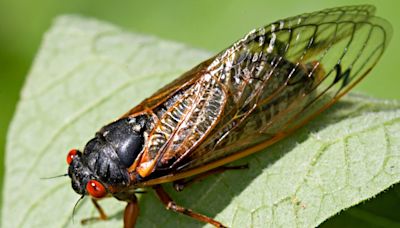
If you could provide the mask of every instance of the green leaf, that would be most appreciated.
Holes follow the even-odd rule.
[[[392,187],[388,190],[381,193],[375,198],[344,211],[337,216],[335,216],[322,223],[320,227],[324,228],[335,227],[348,228],[357,227],[369,228],[382,227],[400,227],[399,209],[400,201],[400,184],[398,183]]]
[[[2,227],[77,227],[81,219],[98,215],[88,199],[78,205],[74,221],[71,219],[72,209],[79,197],[72,189],[68,178],[45,180],[39,178],[65,173],[67,168],[65,158],[69,149],[77,147],[82,148],[100,127],[116,118],[162,86],[211,55],[205,52],[179,44],[143,35],[126,32],[109,24],[73,16],[64,16],[57,19],[51,30],[47,33],[24,87],[19,104],[8,134]],[[332,108],[288,138],[262,151],[234,163],[251,165],[248,170],[232,171],[213,176],[178,193],[167,184],[167,190],[179,204],[212,217],[231,227],[271,227],[275,226],[290,227],[314,227],[339,212],[374,196],[400,180],[400,102],[377,100],[357,95],[346,97]],[[150,190],[140,197],[140,210],[139,227],[149,227],[203,226],[203,224],[181,215],[165,210]],[[121,227],[124,203],[112,198],[100,202],[110,217],[108,221],[95,223],[84,227]]]

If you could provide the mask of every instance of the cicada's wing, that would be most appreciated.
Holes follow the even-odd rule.
[[[354,6],[329,9],[317,12],[284,19],[252,32],[216,57],[215,61],[208,67],[217,81],[223,85],[228,98],[218,124],[198,148],[192,151],[179,163],[175,164],[177,172],[187,176],[184,172],[198,173],[202,170],[209,169],[248,155],[282,138],[305,123],[338,100],[366,75],[375,65],[387,46],[391,35],[391,27],[386,21],[373,15],[375,10],[373,6]]]
[[[129,116],[136,116],[142,114],[142,112],[147,112],[148,110],[152,110],[172,97],[178,92],[184,90],[189,87],[196,83],[199,79],[204,73],[204,71],[213,59],[211,58],[201,63],[189,71],[185,73],[170,83],[163,87],[150,97],[141,102],[141,103],[126,113],[120,118],[123,118]]]

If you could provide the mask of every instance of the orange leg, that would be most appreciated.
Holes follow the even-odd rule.
[[[127,205],[124,212],[124,228],[134,228],[136,223],[137,218],[139,213],[139,209],[137,199],[135,195],[133,195],[131,200]],[[98,203],[97,200],[92,198],[92,201],[95,207],[99,213],[99,217],[88,218],[81,221],[82,224],[85,225],[94,222],[102,220],[107,220],[108,218],[104,211]]]
[[[157,186],[152,186],[161,202],[163,203],[167,210],[170,210],[186,215],[199,221],[213,225],[216,227],[221,227],[219,228],[227,227],[225,226],[219,222],[211,218],[201,214],[192,211],[176,204],[171,198],[164,190],[161,185],[155,185]]]
[[[98,203],[97,200],[92,198],[92,201],[95,207],[99,213],[99,217],[96,217],[84,219],[80,222],[83,224],[87,224],[95,221],[103,220],[107,220],[107,216],[104,211]]]
[[[136,196],[134,195],[133,195],[131,200],[127,205],[124,212],[124,228],[134,228],[139,214],[139,208]]]

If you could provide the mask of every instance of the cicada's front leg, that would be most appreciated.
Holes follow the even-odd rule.
[[[96,199],[92,198],[92,201],[95,207],[99,213],[99,217],[95,217],[83,219],[81,222],[84,225],[93,222],[101,220],[103,220],[103,221],[108,219],[108,217],[102,208],[99,204]]]
[[[134,228],[139,214],[139,208],[137,199],[135,195],[132,195],[132,197],[130,201],[125,208],[124,215],[124,228]]]

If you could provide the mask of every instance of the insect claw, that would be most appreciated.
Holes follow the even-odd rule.
[[[174,182],[173,184],[173,188],[178,192],[182,191],[185,187],[185,183],[179,182]]]
[[[133,193],[137,194],[135,193],[140,194],[145,194],[149,192],[145,190],[135,190],[135,192]]]

